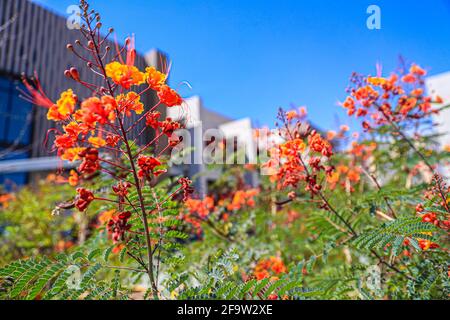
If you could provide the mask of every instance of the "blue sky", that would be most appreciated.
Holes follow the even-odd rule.
[[[102,13],[104,25],[114,27],[120,40],[135,32],[137,48],[141,53],[155,47],[167,52],[173,62],[171,85],[176,87],[183,81],[188,81],[193,89],[182,88],[181,92],[185,96],[199,94],[208,108],[234,118],[251,117],[257,125],[273,125],[278,107],[307,106],[312,121],[326,130],[349,121],[336,102],[344,99],[349,76],[354,71],[365,73],[375,73],[375,63],[381,63],[386,73],[396,67],[399,55],[403,55],[408,61],[415,61],[429,70],[430,74],[436,74],[450,70],[450,0],[395,0],[354,0],[340,1],[318,0],[178,0],[91,0],[91,5]],[[370,30],[366,28],[367,6],[375,4],[381,8],[382,30]],[[77,0],[35,0],[63,15],[69,5],[76,4]]]

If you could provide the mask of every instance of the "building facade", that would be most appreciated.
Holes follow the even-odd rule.
[[[188,176],[193,178],[196,192],[200,197],[207,195],[210,184],[214,183],[221,175],[221,170],[213,165],[212,167],[208,163],[206,148],[213,141],[218,142],[217,138],[223,141],[230,141],[229,145],[234,144],[235,140],[240,142],[239,151],[244,151],[245,163],[256,161],[256,146],[254,145],[253,130],[251,120],[247,118],[236,120],[227,117],[207,109],[199,96],[194,96],[186,99],[180,108],[169,108],[167,112],[167,116],[184,124],[187,134],[183,138],[183,148],[187,151],[187,155],[181,162],[188,162],[172,166],[170,173],[175,176],[180,175]],[[248,185],[255,187],[258,183],[258,177],[256,173],[249,173],[245,178]],[[233,149],[227,156],[237,151]]]
[[[51,100],[55,101],[61,92],[71,87],[79,97],[88,97],[91,93],[86,88],[64,76],[64,71],[72,66],[78,69],[83,80],[92,83],[98,83],[102,80],[89,70],[84,63],[67,50],[66,45],[75,42],[81,35],[79,30],[67,28],[67,19],[27,0],[0,0],[0,184],[26,184],[30,179],[30,173],[55,170],[59,164],[50,153],[51,145],[45,145],[46,135],[52,124],[46,117],[47,110],[33,107],[31,104],[20,98],[18,89],[22,87],[20,80],[22,74],[30,78],[36,73],[46,93]],[[166,55],[154,50],[146,54],[137,54],[135,65],[142,70],[149,66],[154,66],[160,70],[166,63]],[[146,106],[152,106],[156,104],[157,98],[153,92],[149,91],[140,98]],[[141,142],[150,141],[152,133],[140,136]],[[115,43],[110,43],[110,48],[115,48]],[[135,128],[138,133],[140,128]]]
[[[450,105],[450,72],[445,72],[447,73],[440,74],[427,78],[426,82],[428,93],[433,97],[440,96],[444,102],[442,106],[446,106]],[[440,135],[439,140],[441,147],[450,146],[450,108],[447,108],[440,113],[435,119],[438,125],[436,129],[437,133]],[[443,168],[443,174],[446,178],[450,180],[450,170],[447,166],[447,169]]]

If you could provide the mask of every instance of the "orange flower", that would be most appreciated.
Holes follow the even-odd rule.
[[[3,194],[5,195],[0,195],[0,205],[4,208],[8,208],[10,202],[15,199],[15,196],[12,194]]]
[[[320,134],[314,131],[313,131],[311,135],[308,138],[308,143],[310,148],[314,151],[321,153],[323,156],[330,157],[333,155],[332,147],[330,143],[322,138]]]
[[[356,168],[354,169],[350,169],[347,175],[347,178],[352,182],[359,182],[360,180],[360,173]]]
[[[254,275],[257,280],[262,280],[268,278],[272,278],[273,281],[279,278],[275,276],[288,272],[287,269],[283,262],[281,258],[277,257],[271,257],[267,259],[260,260],[256,266],[254,271]]]
[[[214,199],[211,197],[204,197],[206,198],[202,200],[194,199],[189,199],[184,203],[191,214],[196,214],[202,219],[206,218],[212,211],[214,208]]]
[[[144,106],[142,102],[140,100],[140,95],[134,92],[130,92],[125,95],[119,95],[116,99],[117,102],[119,106],[119,111],[124,112],[129,116],[131,115],[131,111],[135,111],[136,114],[142,114],[144,110]]]
[[[355,102],[353,98],[351,97],[347,97],[346,99],[341,105],[348,110],[348,115],[350,116],[354,114],[356,109],[355,104]]]
[[[137,67],[130,65],[120,63],[116,61],[108,64],[105,68],[107,76],[112,79],[114,83],[119,85],[126,89],[130,89],[132,85],[139,85],[145,83],[145,74],[139,71]]]
[[[330,185],[330,189],[334,190],[337,184],[339,183],[340,179],[340,173],[337,171],[335,171],[326,177],[327,181]]]
[[[290,111],[286,113],[286,117],[288,121],[292,120],[298,117],[298,115],[296,111],[295,110],[291,110],[293,111]]]
[[[368,83],[375,86],[381,86],[385,85],[388,81],[387,79],[380,77],[368,77],[367,80]]]
[[[69,125],[64,126],[64,130],[68,136],[77,141],[80,134],[85,135],[89,132],[89,128],[86,125],[78,123],[74,121],[73,121],[68,124]]]
[[[81,109],[76,112],[74,116],[75,119],[91,129],[94,128],[97,123],[104,124],[115,121],[116,115],[115,111],[117,107],[117,104],[114,98],[110,96],[103,96],[101,99],[97,97],[92,97],[85,100],[81,105]]]
[[[305,150],[306,146],[302,139],[295,139],[294,140],[288,141],[280,146],[280,152],[282,156],[294,156],[296,157],[299,152],[303,152]]]
[[[417,104],[417,99],[413,97],[402,100],[400,103],[401,107],[400,111],[403,115],[407,115]]]
[[[112,209],[114,210],[105,211],[99,214],[98,219],[98,220],[101,225],[105,225],[112,219],[116,212],[116,210]]]
[[[227,209],[231,211],[238,210],[239,210],[244,206],[254,207],[255,206],[255,202],[254,197],[260,192],[256,189],[245,190],[238,190],[234,195],[232,201],[227,207]]]
[[[328,131],[327,134],[327,140],[333,140],[337,135],[337,133],[335,131],[331,130],[332,131]]]
[[[64,150],[61,156],[62,161],[63,160],[66,160],[72,162],[81,159],[79,155],[81,152],[85,150],[85,148],[77,147],[73,148],[71,148]]]
[[[61,94],[61,96],[57,103],[52,106],[49,110],[47,114],[47,119],[49,120],[60,121],[67,120],[73,112],[75,108],[77,101],[77,97],[72,93],[74,92],[70,89]]]
[[[88,140],[89,143],[95,148],[100,148],[105,146],[106,145],[106,141],[100,137],[90,137]]]
[[[447,152],[450,152],[450,144],[448,144],[444,146],[443,150]]]
[[[70,148],[74,146],[76,142],[76,136],[75,138],[67,134],[62,135],[56,136],[54,144],[59,149],[66,149]]]
[[[435,249],[440,247],[439,245],[428,240],[420,239],[418,240],[420,248],[424,251],[427,251],[431,249]]]
[[[374,98],[376,99],[379,95],[380,94],[376,91],[370,86],[366,86],[364,87],[358,88],[353,94],[356,99],[357,100],[361,100],[370,98]]]
[[[254,272],[254,276],[255,276],[257,280],[262,280],[270,277],[270,273],[266,270],[262,270],[260,271],[256,271]]]
[[[74,187],[78,185],[79,181],[79,176],[75,170],[71,170],[70,173],[69,179],[68,180],[70,185]]]
[[[403,82],[408,83],[412,83],[416,82],[417,79],[416,78],[413,74],[409,74],[405,75],[402,79]]]
[[[162,85],[159,89],[158,92],[158,96],[160,100],[160,102],[168,107],[171,107],[181,105],[183,101],[181,97],[177,92],[166,85]]]
[[[412,90],[410,94],[413,96],[419,96],[419,97],[423,95],[424,94],[424,90],[422,88],[419,88]]]
[[[426,71],[419,66],[415,64],[413,64],[410,69],[410,73],[419,76],[424,76],[428,73]]]
[[[152,89],[157,91],[165,84],[167,77],[166,75],[160,72],[153,67],[149,67],[147,68],[146,69],[146,74],[147,82]]]

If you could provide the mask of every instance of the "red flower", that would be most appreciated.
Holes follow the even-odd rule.
[[[166,118],[166,120],[162,122],[159,123],[159,125],[162,129],[164,134],[165,134],[170,137],[171,135],[172,137],[173,132],[181,128],[181,124],[178,122],[174,121],[170,118]]]
[[[181,186],[181,190],[183,190],[183,200],[185,203],[188,199],[189,195],[193,193],[194,191],[195,190],[191,187],[192,181],[186,178],[181,178],[180,180],[179,178],[179,183]]]
[[[428,240],[420,239],[419,240],[419,244],[420,248],[424,251],[427,251],[431,249],[436,249],[440,247],[439,245]]]
[[[128,190],[131,186],[132,185],[128,182],[126,182],[120,181],[117,185],[112,187],[113,190],[115,194],[123,198],[124,197],[128,194]]]
[[[181,97],[177,92],[166,85],[162,85],[158,91],[158,96],[162,104],[164,104],[169,107],[177,106],[182,104],[183,101]]]
[[[427,213],[422,216],[422,221],[428,223],[436,224],[438,223],[437,216],[435,213]]]
[[[54,142],[56,147],[61,150],[68,149],[74,146],[76,142],[76,140],[74,140],[74,137],[67,134],[63,134],[65,135],[60,135],[55,138],[55,142]]]
[[[115,110],[117,109],[117,105],[116,101],[113,97],[109,96],[103,96],[101,99],[97,97],[92,97],[82,102],[81,109],[74,114],[74,118],[78,121],[86,125],[91,128],[94,128],[97,123],[104,124],[112,122],[116,119],[116,115]]]
[[[160,166],[163,164],[157,158],[146,156],[140,156],[138,159],[138,165],[140,169],[138,173],[141,178],[146,177],[147,177],[151,174],[155,175],[153,176],[158,176],[165,172],[165,170],[161,170],[155,171],[156,167]]]
[[[90,203],[94,201],[94,196],[92,192],[83,188],[78,188],[77,191],[78,195],[75,202],[75,205],[80,212],[84,212],[90,204]]]
[[[98,150],[92,148],[88,148],[84,150],[78,155],[83,159],[83,161],[77,170],[81,173],[93,174],[94,173],[100,169],[99,157]]]
[[[117,146],[118,143],[120,139],[120,137],[116,135],[108,135],[106,138],[106,144],[111,147],[113,147]]]
[[[159,119],[161,115],[161,113],[157,111],[149,113],[146,117],[146,125],[153,128],[153,129],[157,129],[159,126]]]
[[[125,240],[125,232],[131,229],[131,225],[127,223],[131,216],[131,212],[126,211],[128,212],[123,212],[109,220],[107,227],[108,232],[112,235],[113,242],[116,243],[120,242]]]
[[[308,138],[308,141],[310,148],[314,151],[321,153],[323,156],[330,157],[333,155],[332,147],[330,143],[322,138],[320,134],[315,131],[314,130]]]

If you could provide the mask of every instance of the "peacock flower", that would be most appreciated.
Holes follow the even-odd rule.
[[[35,74],[35,79],[33,82],[34,86],[23,76],[22,81],[27,91],[28,92],[21,91],[24,99],[30,102],[35,105],[49,109],[55,104],[48,98],[44,92],[36,73]]]
[[[68,178],[69,185],[73,186],[74,187],[78,185],[79,183],[79,177],[78,173],[74,170],[71,170],[70,173],[69,180]]]
[[[52,105],[49,109],[47,116],[47,120],[59,121],[63,121],[68,119],[74,111],[77,102],[77,98],[71,89],[69,89],[62,93],[60,98],[57,103]]]
[[[131,111],[133,111],[137,114],[142,114],[144,110],[144,106],[140,99],[140,95],[134,92],[130,92],[125,95],[123,94],[119,95],[116,99],[120,112],[123,112],[127,114],[127,116],[131,116]]]
[[[88,141],[92,146],[92,147],[96,148],[100,148],[105,146],[106,145],[106,141],[103,138],[99,137],[90,137],[88,140]]]
[[[152,89],[156,91],[157,91],[165,84],[167,77],[168,76],[160,72],[153,67],[149,67],[147,68],[146,69],[146,76],[147,82]]]
[[[160,100],[160,102],[168,107],[171,107],[181,105],[183,101],[181,97],[177,92],[166,85],[162,85],[159,89],[158,92],[158,96]]]
[[[120,62],[115,61],[108,64],[105,68],[107,76],[112,79],[114,83],[121,86],[125,89],[130,89],[134,85],[139,85],[145,83],[145,73],[140,72],[138,68],[132,65],[125,64],[121,64]]]
[[[60,156],[62,160],[73,162],[81,159],[80,155],[79,154],[85,150],[85,148],[79,147],[73,147],[75,148],[71,148],[64,150]]]

